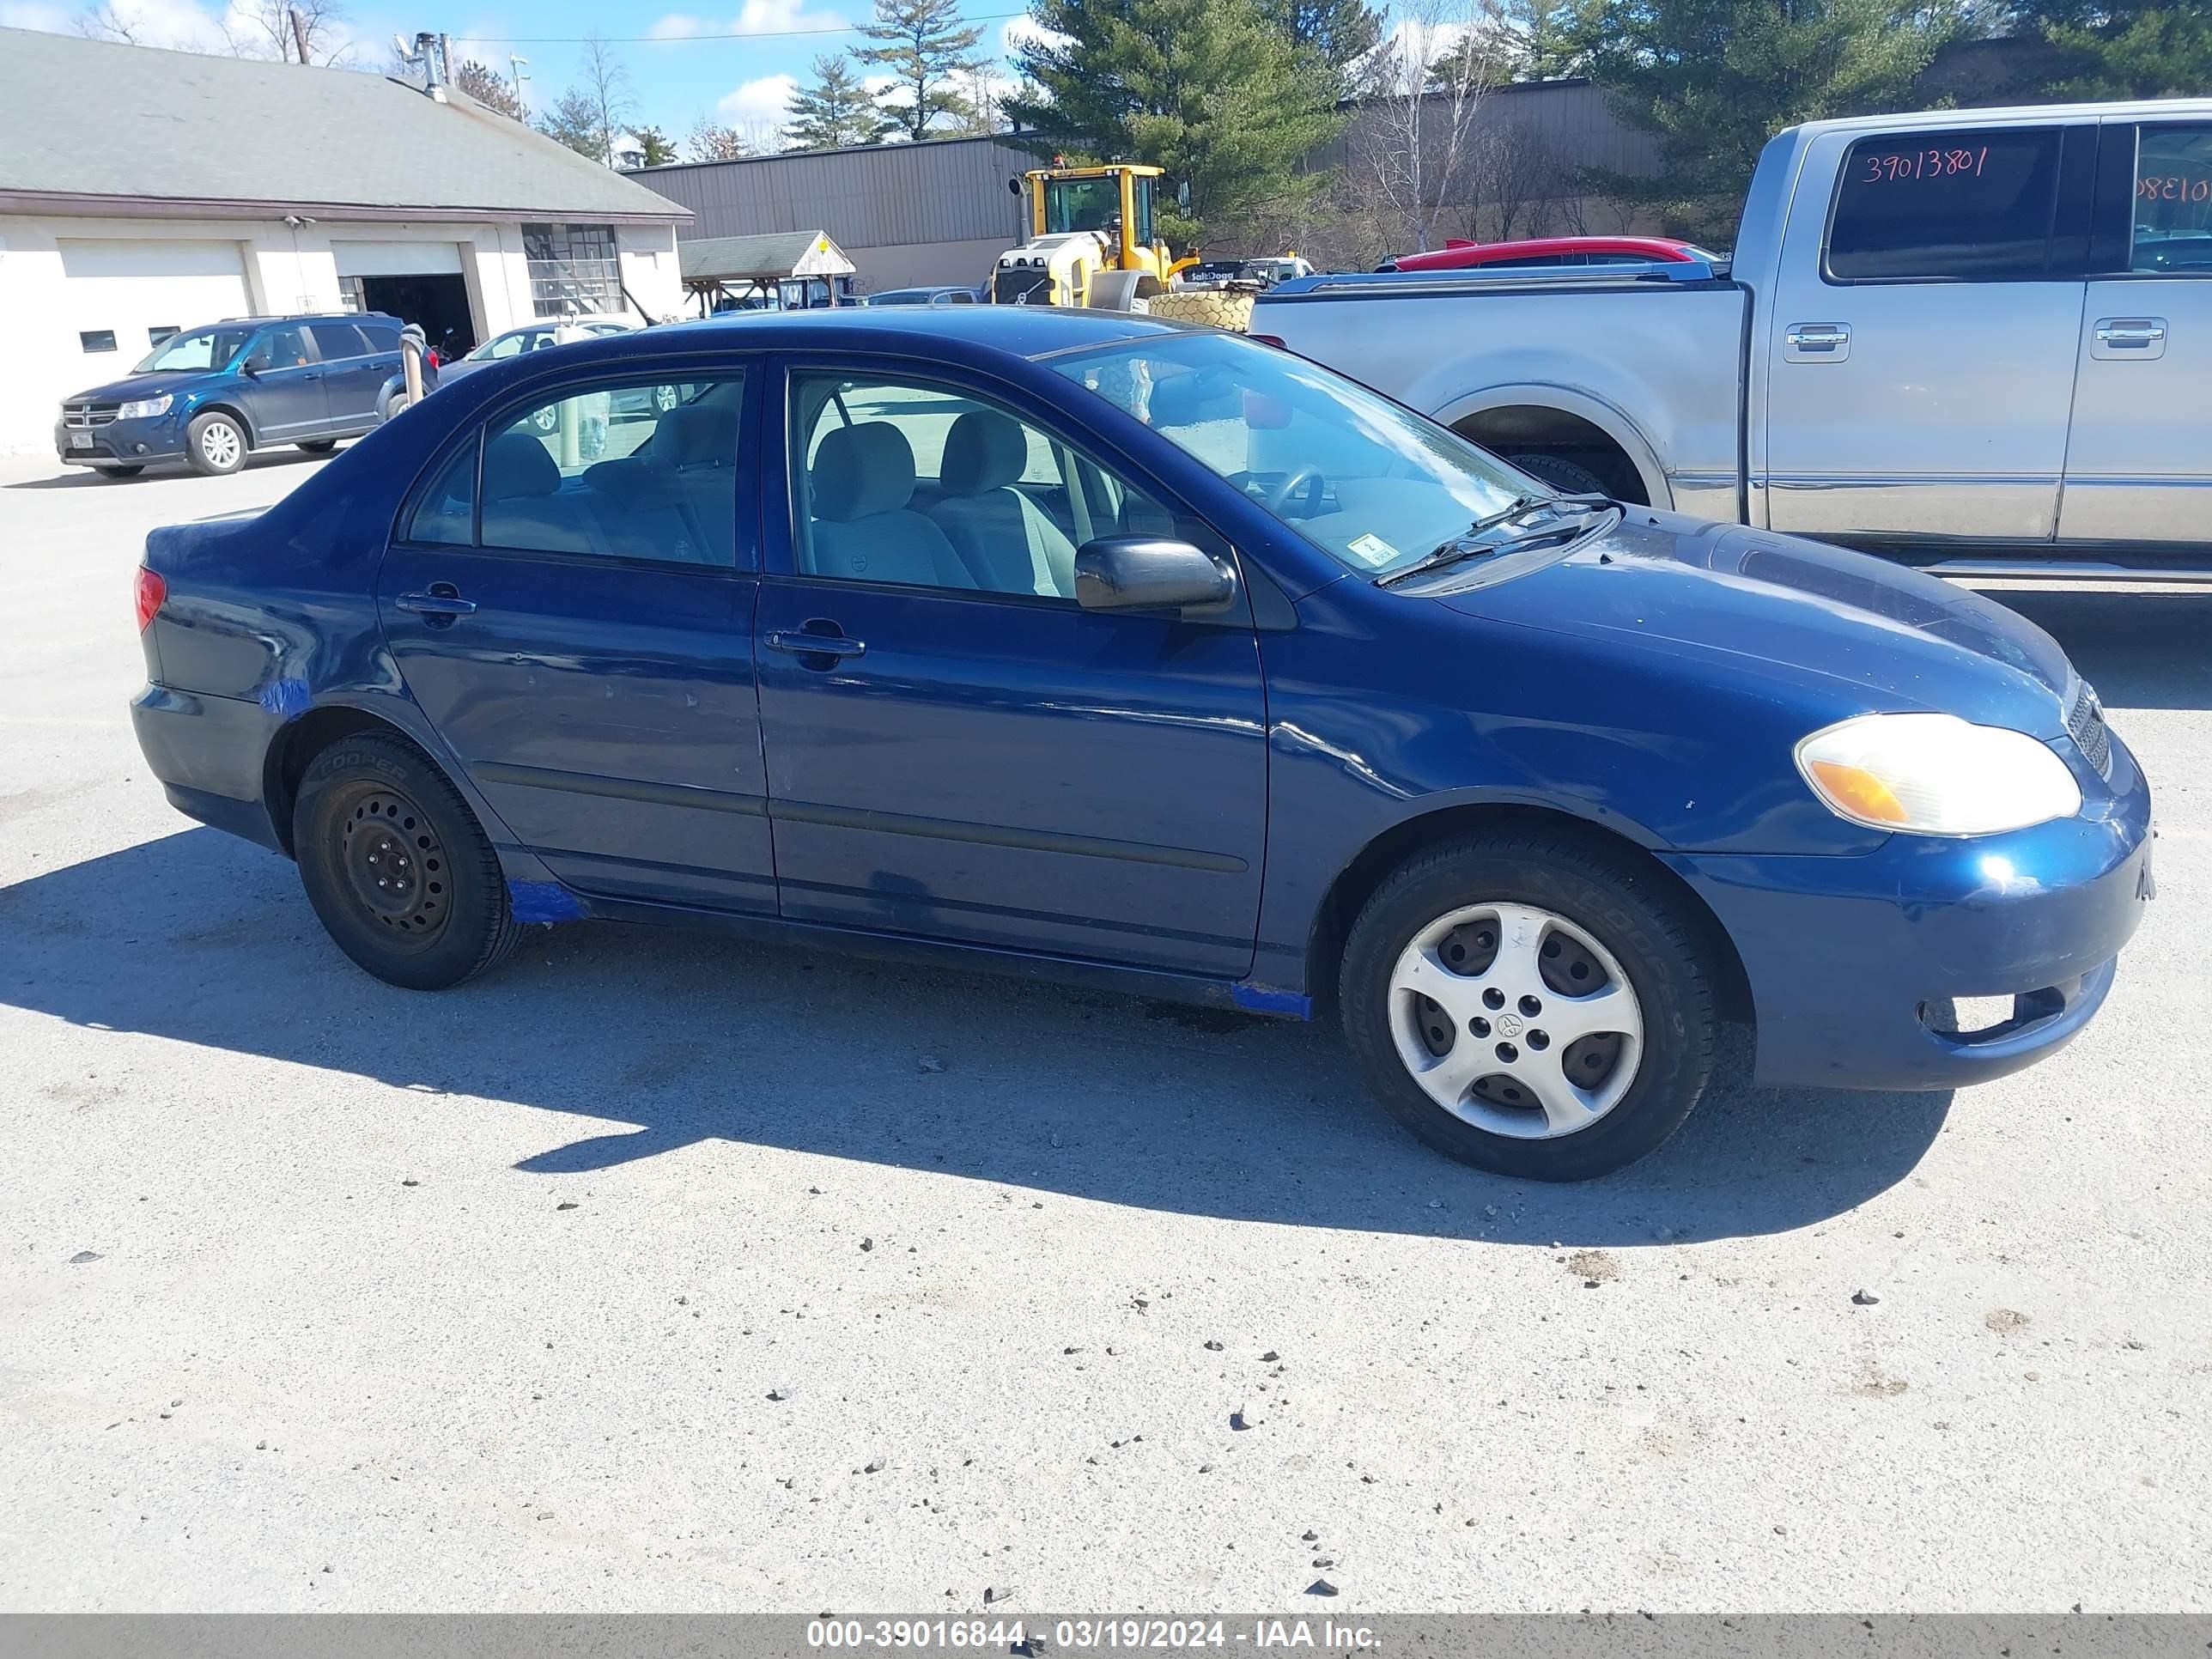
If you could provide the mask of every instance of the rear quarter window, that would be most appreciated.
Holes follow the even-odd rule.
[[[2043,276],[2049,266],[2059,172],[2060,131],[2049,128],[1889,134],[1858,140],[1846,152],[1837,188],[1826,254],[1826,274],[1842,282],[1892,280],[2018,280]]]

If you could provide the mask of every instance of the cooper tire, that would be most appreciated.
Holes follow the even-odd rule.
[[[294,844],[307,896],[333,941],[363,969],[391,985],[432,991],[457,985],[501,962],[520,938],[496,855],[463,797],[422,751],[403,739],[376,732],[344,738],[315,757],[302,779],[294,811]]]
[[[237,472],[243,465],[250,447],[244,428],[234,416],[218,410],[203,413],[190,422],[186,434],[186,459],[193,470],[205,476],[225,476]]]
[[[1630,860],[1591,841],[1515,830],[1458,838],[1416,853],[1375,890],[1351,929],[1340,968],[1340,1003],[1347,1042],[1376,1097],[1419,1139],[1454,1158],[1504,1176],[1553,1182],[1587,1180],[1621,1169],[1656,1148],[1683,1121],[1705,1091],[1712,1069],[1718,1015],[1707,929],[1681,900]],[[1402,969],[1422,941],[1456,922],[1418,963],[1416,975],[1446,967],[1444,956],[1471,950],[1465,976],[1418,981],[1440,990],[1441,1000],[1426,1002]],[[1589,1014],[1616,974],[1628,994],[1610,1020]],[[1599,1062],[1632,1059],[1635,1069],[1620,1087]],[[1525,951],[1543,983],[1507,971]],[[1562,959],[1595,989],[1586,993],[1563,977]],[[1588,1085],[1538,1102],[1561,1079]],[[1609,1022],[1622,1031],[1586,1033]],[[1416,1060],[1432,1066],[1417,1079]]]

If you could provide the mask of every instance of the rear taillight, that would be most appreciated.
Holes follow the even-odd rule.
[[[148,628],[166,599],[167,586],[165,579],[159,574],[143,565],[137,569],[136,588],[136,608],[138,629],[142,633]]]

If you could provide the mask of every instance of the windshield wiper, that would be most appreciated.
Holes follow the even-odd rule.
[[[1526,532],[1494,540],[1474,540],[1486,531],[1494,529],[1540,508],[1577,505],[1593,508],[1612,506],[1609,497],[1583,495],[1540,497],[1519,497],[1510,506],[1475,520],[1466,532],[1445,542],[1413,564],[1376,578],[1376,586],[1387,586],[1473,558],[1490,556],[1550,538],[1579,535],[1589,526],[1593,514],[1587,513],[1565,524],[1553,523]]]

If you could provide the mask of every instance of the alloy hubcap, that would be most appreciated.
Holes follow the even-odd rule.
[[[211,423],[204,431],[201,441],[204,455],[215,465],[228,467],[237,459],[240,451],[240,439],[236,431],[224,423]]]
[[[386,788],[362,794],[354,804],[344,823],[341,862],[354,895],[368,915],[393,933],[427,945],[441,934],[449,912],[446,859],[441,845],[427,817],[406,796]]]
[[[1519,1139],[1551,1139],[1585,1130],[1617,1106],[1636,1079],[1642,1056],[1643,1027],[1639,1000],[1619,963],[1591,933],[1571,920],[1533,905],[1487,903],[1464,907],[1435,919],[1409,941],[1391,973],[1389,1015],[1394,1042],[1408,1073],[1437,1105],[1481,1130]]]

